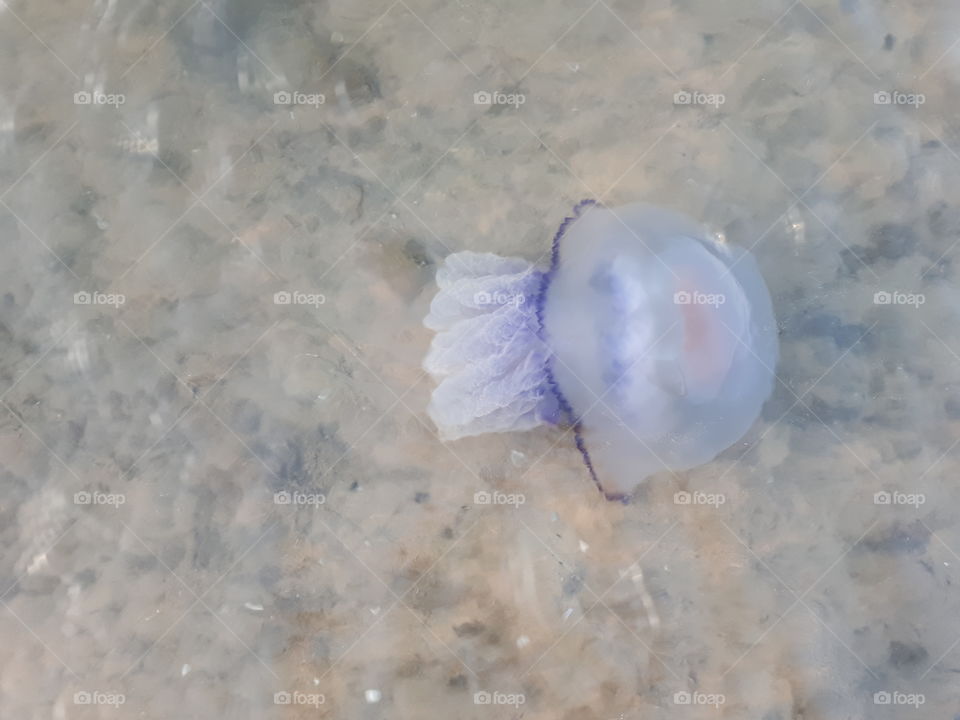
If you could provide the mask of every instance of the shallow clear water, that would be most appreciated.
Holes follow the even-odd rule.
[[[960,656],[960,485],[960,337],[956,264],[960,234],[960,126],[957,121],[960,9],[947,2],[691,0],[523,2],[387,1],[9,2],[0,3],[0,340],[0,715],[21,718],[533,718],[540,719],[953,717]],[[686,212],[754,253],[770,288],[782,336],[777,388],[750,434],[707,466],[649,479],[626,506],[604,501],[590,482],[570,435],[557,428],[440,443],[425,411],[432,386],[419,365],[432,337],[422,326],[437,265],[451,252],[474,249],[544,261],[556,224],[584,196],[612,205],[641,200]]]

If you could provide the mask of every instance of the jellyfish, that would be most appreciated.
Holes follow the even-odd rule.
[[[563,221],[554,237],[549,266],[487,253],[467,251],[450,254],[436,273],[437,291],[423,324],[436,333],[422,365],[436,382],[427,411],[444,441],[488,433],[525,431],[545,424],[570,428],[591,477],[605,497],[624,501],[647,477],[662,471],[680,472],[709,462],[744,436],[756,420],[772,390],[778,353],[777,329],[769,293],[754,258],[748,251],[711,236],[697,222],[676,212],[639,203],[610,208],[585,199]]]

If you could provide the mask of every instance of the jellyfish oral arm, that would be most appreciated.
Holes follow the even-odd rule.
[[[437,332],[423,365],[438,383],[427,410],[443,441],[487,433],[527,430],[557,419],[557,401],[549,386],[546,365],[549,351],[540,339],[535,307],[544,275],[530,263],[518,258],[504,258],[488,253],[460,252],[448,257],[438,274],[439,289],[424,324]]]

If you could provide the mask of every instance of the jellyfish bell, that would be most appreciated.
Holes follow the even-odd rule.
[[[477,253],[455,253],[438,273],[439,290],[424,324],[438,332],[423,366],[439,381],[428,411],[446,440],[483,433],[528,429],[545,423],[569,423],[576,429],[577,443],[596,482],[609,497],[627,494],[648,476],[661,471],[682,471],[707,462],[741,438],[755,421],[772,388],[778,351],[776,327],[769,295],[754,259],[747,251],[711,240],[697,223],[675,212],[639,204],[610,209],[585,201],[563,223],[555,238],[550,268],[538,268],[524,260]]]
[[[611,209],[588,206],[558,239],[553,265],[547,276],[542,313],[544,342],[553,350],[547,368],[580,429],[596,475],[607,493],[628,492],[646,477],[662,470],[682,471],[709,461],[744,435],[756,419],[772,389],[777,353],[777,335],[770,298],[755,261],[745,250],[712,241],[696,223],[676,213],[640,204]]]

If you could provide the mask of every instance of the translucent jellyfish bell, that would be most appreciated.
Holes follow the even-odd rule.
[[[595,480],[609,498],[627,493],[649,475],[664,470],[681,471],[707,462],[742,437],[755,421],[772,388],[778,352],[777,331],[769,295],[757,265],[747,251],[710,240],[696,223],[674,212],[637,204],[607,210],[588,201],[580,204],[555,235],[551,267],[539,269],[524,260],[469,252],[451,254],[437,274],[439,289],[424,324],[438,332],[423,365],[439,382],[428,410],[445,440],[479,434],[529,429],[545,423],[571,423],[577,431],[577,443]]]

